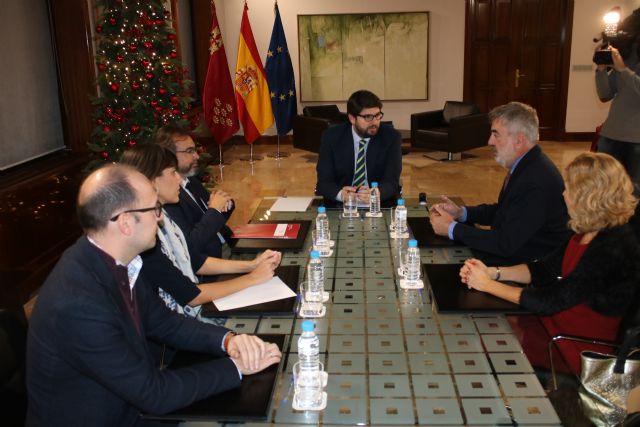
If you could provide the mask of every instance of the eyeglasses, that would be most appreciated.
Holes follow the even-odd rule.
[[[186,153],[190,155],[192,155],[196,153],[197,151],[195,147],[190,147],[184,150],[176,150],[176,153]]]
[[[384,114],[384,113],[380,111],[376,114],[366,114],[364,115],[358,114],[358,116],[363,118],[366,122],[371,122],[375,119],[376,120],[380,120],[383,118]]]
[[[123,214],[126,213],[132,213],[137,212],[142,213],[151,211],[155,211],[154,212],[157,218],[160,218],[162,214],[162,208],[163,204],[158,201],[154,207],[135,209],[126,210],[117,214],[109,219],[113,222],[117,221],[118,217]]]

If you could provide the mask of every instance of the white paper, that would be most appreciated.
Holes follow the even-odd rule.
[[[273,212],[305,212],[312,201],[312,197],[279,197],[270,209]]]
[[[287,230],[288,224],[278,224],[274,232],[274,237],[284,237]]]
[[[213,302],[219,311],[224,311],[249,306],[266,302],[278,300],[297,296],[279,277],[275,276],[264,283],[247,288],[219,299],[213,300]]]

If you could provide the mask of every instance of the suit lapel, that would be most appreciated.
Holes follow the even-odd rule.
[[[535,145],[532,149],[528,151],[520,161],[517,166],[515,170],[509,179],[509,182],[506,188],[505,188],[500,192],[498,200],[498,205],[502,202],[517,184],[518,181],[521,176],[526,173],[526,170],[530,163],[539,156],[540,150],[539,146]]]

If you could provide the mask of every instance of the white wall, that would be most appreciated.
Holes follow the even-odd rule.
[[[279,0],[278,2],[299,88],[297,28],[297,14],[430,11],[429,69],[429,101],[389,101],[384,104],[385,119],[392,120],[397,128],[409,129],[409,117],[412,112],[426,111],[441,108],[446,99],[462,99],[463,89],[464,59],[465,0]],[[591,40],[601,31],[602,15],[615,5],[621,6],[623,18],[640,6],[640,0],[575,0],[570,66],[566,132],[592,132],[606,117],[609,107],[598,100],[594,85],[592,57],[594,45]],[[239,30],[244,0],[215,0],[231,73],[235,71]],[[259,52],[266,55],[273,24],[273,0],[248,0],[250,22]],[[339,107],[344,111],[346,106],[342,102]],[[276,130],[272,129],[267,133],[274,134]],[[366,89],[366,78],[362,86]]]
[[[299,90],[299,81],[297,30],[297,14],[391,12],[416,11],[430,11],[429,48],[429,101],[384,101],[385,120],[392,120],[396,128],[409,129],[409,117],[411,113],[442,108],[446,99],[462,99],[463,86],[464,36],[464,20],[465,0],[460,0],[316,0],[279,0],[278,4],[294,69],[297,86]],[[239,32],[244,0],[216,0],[217,15],[221,26],[229,64],[232,74],[235,70]],[[258,50],[261,54],[264,62],[271,35],[274,17],[272,0],[248,0],[249,18]],[[346,101],[338,104],[341,110],[346,111]],[[275,128],[266,133],[275,134]],[[366,89],[366,76],[362,87]],[[297,110],[302,111],[300,103]]]

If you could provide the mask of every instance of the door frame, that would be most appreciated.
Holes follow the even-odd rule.
[[[560,95],[557,102],[559,114],[555,126],[555,130],[552,136],[554,140],[564,141],[574,139],[571,134],[566,133],[566,122],[571,49],[572,39],[573,17],[575,4],[575,0],[567,0],[567,7],[564,25],[564,32],[561,36],[563,43],[563,55],[561,63],[560,90]],[[472,37],[475,31],[472,13],[478,0],[465,0],[465,35],[464,58],[463,100],[467,102],[473,102],[472,95],[472,77],[473,73],[472,64]]]

